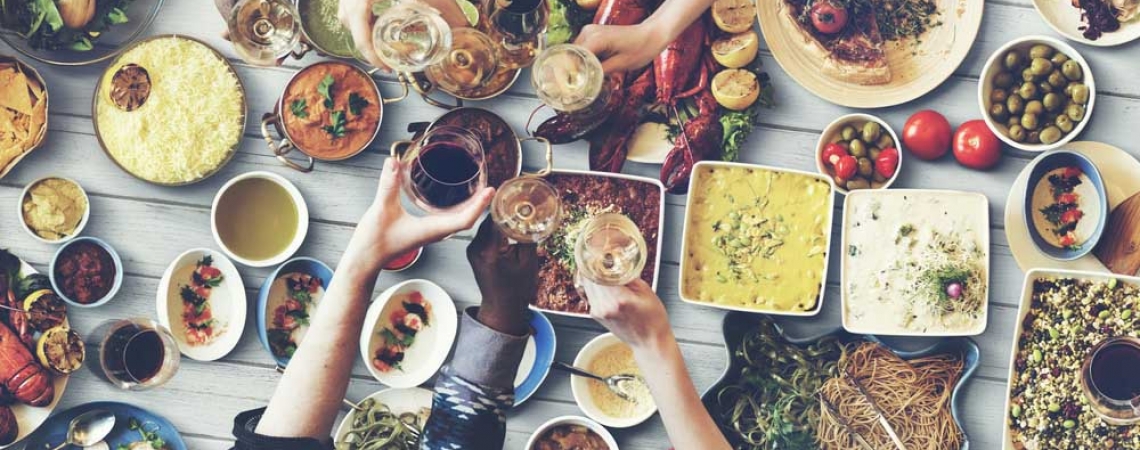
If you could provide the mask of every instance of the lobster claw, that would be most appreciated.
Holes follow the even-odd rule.
[[[691,152],[683,147],[679,146],[673,149],[667,156],[662,165],[662,171],[660,177],[667,191],[673,194],[684,194],[688,192],[689,182],[693,167],[695,163],[692,159]]]

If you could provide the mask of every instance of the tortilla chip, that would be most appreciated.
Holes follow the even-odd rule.
[[[38,142],[46,130],[47,110],[48,103],[46,98],[40,98],[34,106],[30,118],[30,125],[29,127],[30,135],[34,137],[34,141]]]
[[[0,174],[2,174],[9,165],[16,159],[23,154],[23,150],[15,143],[9,145],[2,142],[0,142]]]
[[[28,87],[28,79],[23,73],[13,70],[0,71],[0,107],[6,107],[24,114],[32,114],[32,102]]]
[[[12,133],[16,130],[14,122],[15,122],[16,114],[11,110],[7,108],[0,108],[0,136],[4,133]]]

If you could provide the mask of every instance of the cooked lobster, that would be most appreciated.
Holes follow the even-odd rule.
[[[0,323],[0,384],[19,402],[37,407],[45,406],[51,403],[54,398],[54,386],[50,374],[36,362],[27,347],[22,343],[17,335],[6,325]]]
[[[710,91],[704,90],[697,95],[696,99],[699,115],[685,123],[681,132],[675,139],[675,146],[667,155],[662,167],[660,178],[669,193],[682,194],[687,191],[693,167],[698,161],[719,157],[724,131],[723,126],[719,119],[718,105]]]
[[[18,281],[21,264],[20,260],[6,250],[0,250],[0,324],[8,324],[28,349],[32,349],[34,345],[33,329],[29,324],[20,301],[22,296],[18,294]]]
[[[6,406],[0,406],[0,446],[13,443],[19,435],[19,430],[16,418],[12,410]]]

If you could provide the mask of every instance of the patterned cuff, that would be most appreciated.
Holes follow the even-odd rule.
[[[466,310],[463,317],[454,358],[451,364],[452,372],[457,376],[471,383],[496,389],[513,390],[513,382],[528,341],[528,336],[514,336],[496,331],[474,319],[479,308],[471,307]]]
[[[257,434],[255,430],[266,409],[261,408],[240,413],[235,419],[233,433],[236,439],[234,450],[326,450],[332,447],[326,443],[322,443],[317,440],[309,438],[289,438],[266,436]]]

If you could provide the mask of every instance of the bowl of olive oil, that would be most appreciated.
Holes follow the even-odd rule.
[[[306,237],[308,226],[308,210],[300,191],[287,179],[277,174],[261,171],[255,171],[236,176],[223,185],[213,200],[211,216],[213,236],[225,254],[238,263],[253,267],[265,267],[278,265],[293,255],[299,248]]]

